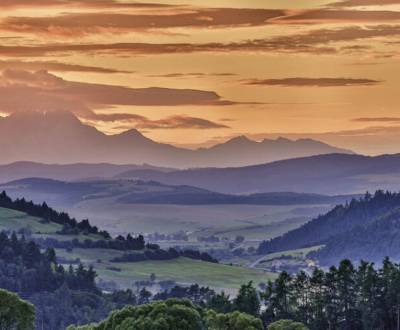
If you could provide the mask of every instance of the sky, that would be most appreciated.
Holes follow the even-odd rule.
[[[115,134],[134,128],[153,140],[189,147],[206,146],[221,142],[239,134],[258,140],[283,136],[294,138],[312,138],[367,154],[393,153],[400,152],[397,143],[400,137],[399,89],[400,83],[400,0],[156,0],[132,1],[102,0],[1,0],[0,5],[0,115],[5,116],[21,111],[72,111],[83,121],[108,134]]]

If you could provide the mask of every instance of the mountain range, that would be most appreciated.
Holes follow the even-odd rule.
[[[141,164],[146,163],[159,166],[182,168],[195,167],[213,167],[242,166],[269,162],[279,160],[320,154],[339,153],[353,153],[348,150],[337,148],[321,142],[309,139],[292,140],[281,138],[274,140],[266,139],[260,142],[254,141],[242,136],[236,137],[226,142],[212,147],[193,150],[156,142],[144,136],[137,129],[131,129],[120,134],[106,135],[95,128],[81,122],[76,116],[69,112],[37,112],[31,111],[15,113],[7,117],[0,118],[0,163],[5,164],[20,161],[67,164],[74,163],[96,163],[111,162],[117,164]]]
[[[190,186],[179,186],[167,185],[152,181],[148,182],[127,180],[99,180],[68,182],[41,178],[27,178],[0,185],[0,190],[4,190],[13,198],[24,198],[39,203],[45,201],[51,205],[64,208],[75,206],[81,202],[91,200],[100,199],[104,202],[107,198],[108,203],[131,204],[210,205],[219,205],[224,204],[237,205],[333,205],[350,200],[353,196],[331,196],[314,194],[285,192],[244,195],[231,195],[218,193]]]
[[[333,195],[342,194],[354,194],[363,193],[368,190],[385,189],[395,191],[399,190],[400,184],[400,154],[375,156],[376,157],[358,155],[342,154],[328,154],[278,161],[265,164],[235,168],[210,168],[179,170],[166,173],[150,169],[132,170],[119,174],[119,178],[131,179],[154,180],[165,184],[180,185],[189,185],[222,193],[237,194],[245,194],[265,192],[302,192]]]

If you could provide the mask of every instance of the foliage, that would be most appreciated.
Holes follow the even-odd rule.
[[[343,260],[337,268],[333,266],[327,272],[316,268],[312,275],[301,272],[295,276],[282,272],[274,282],[269,283],[263,295],[265,310],[262,316],[266,324],[283,319],[289,319],[303,323],[312,330],[331,329],[371,330],[378,329],[395,329],[398,325],[398,316],[400,312],[400,264],[395,264],[386,257],[381,268],[375,269],[373,263],[361,262],[357,268],[348,260]]]
[[[242,285],[239,291],[237,296],[234,301],[234,309],[255,316],[259,315],[260,305],[258,294],[251,281],[247,285]]]
[[[290,320],[280,320],[273,323],[268,326],[268,330],[308,330],[308,329],[304,324]]]
[[[150,250],[150,249],[145,250],[144,253],[126,253],[122,256],[113,258],[110,262],[137,262],[149,260],[169,260],[176,259],[180,257],[184,257],[196,260],[201,260],[207,262],[218,263],[218,261],[212,257],[206,252],[202,252],[194,250],[179,250],[172,248],[165,250],[158,248]]]
[[[144,305],[134,307],[130,306],[126,307],[122,310],[113,312],[109,318],[97,325],[81,327],[69,327],[68,330],[126,330],[130,329],[141,330],[181,330],[179,329],[191,330],[263,330],[261,320],[237,311],[229,314],[219,314],[214,311],[205,309],[195,305],[187,300],[169,299],[163,302],[159,301]]]
[[[29,303],[20,299],[16,294],[0,289],[0,329],[30,330],[34,329],[35,314],[35,310],[32,304]]]
[[[0,287],[20,294],[36,306],[36,327],[42,329],[64,329],[68,324],[77,323],[82,324],[99,320],[107,316],[112,309],[121,307],[126,304],[136,303],[136,297],[129,291],[116,292],[109,296],[101,293],[95,283],[96,274],[92,267],[86,268],[80,264],[74,268],[70,266],[67,270],[57,263],[56,254],[52,248],[42,252],[37,244],[31,241],[26,241],[24,237],[19,238],[14,232],[10,237],[5,233],[1,231],[0,236]],[[10,329],[5,327],[0,329]]]
[[[263,326],[260,319],[247,314],[236,311],[232,313],[224,314],[217,314],[214,310],[209,310],[206,317],[207,325],[209,330],[262,330]]]

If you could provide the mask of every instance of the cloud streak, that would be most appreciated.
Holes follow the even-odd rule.
[[[8,17],[2,20],[0,24],[0,29],[6,31],[19,32],[33,34],[38,34],[61,35],[74,37],[88,34],[109,32],[110,33],[119,33],[122,31],[138,31],[186,27],[197,28],[213,28],[268,25],[271,19],[275,19],[285,15],[285,11],[281,10],[267,9],[247,9],[225,8],[189,8],[185,7],[180,10],[174,10],[169,14],[113,13],[77,13],[65,14],[57,16],[33,17]]]
[[[33,0],[2,0],[0,3],[0,8],[6,9],[13,8],[28,8],[63,7],[69,7],[102,8],[126,8],[124,9],[133,8],[156,8],[171,7],[173,6],[165,4],[157,3],[145,3],[135,2],[131,3],[127,2],[121,2],[113,0],[39,0],[41,1]]]
[[[387,122],[391,123],[400,122],[400,117],[362,117],[360,118],[356,118],[352,120],[355,122],[361,122],[363,123],[368,122],[366,123],[373,122]]]
[[[370,86],[375,85],[380,83],[380,81],[368,79],[352,78],[315,78],[293,77],[295,78],[271,79],[258,79],[244,80],[243,83],[247,85],[270,86],[295,87],[338,87],[361,86]]]
[[[19,68],[19,70],[38,71],[44,70],[60,72],[81,72],[104,73],[133,73],[125,71],[107,68],[90,66],[79,65],[73,64],[64,63],[53,61],[29,61],[7,60],[0,60],[0,70],[11,68]]]
[[[318,9],[316,10],[308,10],[295,14],[282,17],[277,21],[280,23],[294,23],[298,24],[300,23],[304,24],[315,23],[337,23],[342,22],[346,23],[357,22],[377,22],[400,21],[400,12],[394,11],[355,10],[348,9],[346,10]]]
[[[124,113],[112,114],[93,114],[90,116],[90,120],[108,122],[121,122],[126,124],[114,128],[117,129],[127,129],[131,128],[140,129],[149,129],[153,130],[158,129],[214,129],[229,128],[229,126],[215,122],[202,118],[180,115],[171,116],[166,118],[156,120],[152,120],[144,116],[133,114]]]
[[[400,0],[346,0],[344,1],[340,1],[329,4],[328,6],[333,7],[349,7],[368,6],[382,6],[387,5],[400,4]]]
[[[116,56],[137,55],[151,55],[174,54],[178,53],[185,54],[203,52],[216,52],[220,53],[237,52],[267,52],[271,53],[275,52],[298,53],[325,54],[335,54],[341,50],[336,48],[334,43],[343,42],[350,42],[374,38],[400,36],[400,25],[375,25],[366,27],[352,26],[334,29],[318,29],[299,34],[261,39],[248,40],[240,42],[222,43],[218,42],[208,43],[116,43],[103,44],[101,43],[81,44],[48,44],[36,46],[0,46],[0,55],[4,56],[27,57],[37,57],[57,54],[78,53],[112,54]]]

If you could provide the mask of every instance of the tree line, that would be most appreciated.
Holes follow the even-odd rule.
[[[168,250],[164,250],[159,248],[155,248],[151,249],[147,249],[142,253],[137,252],[135,253],[126,253],[119,257],[115,257],[109,261],[116,263],[123,262],[137,262],[149,260],[170,260],[175,259],[180,257],[184,257],[196,260],[201,260],[207,262],[218,263],[218,260],[214,258],[206,252],[202,252],[195,250],[187,249],[181,250],[173,248],[169,248]]]

